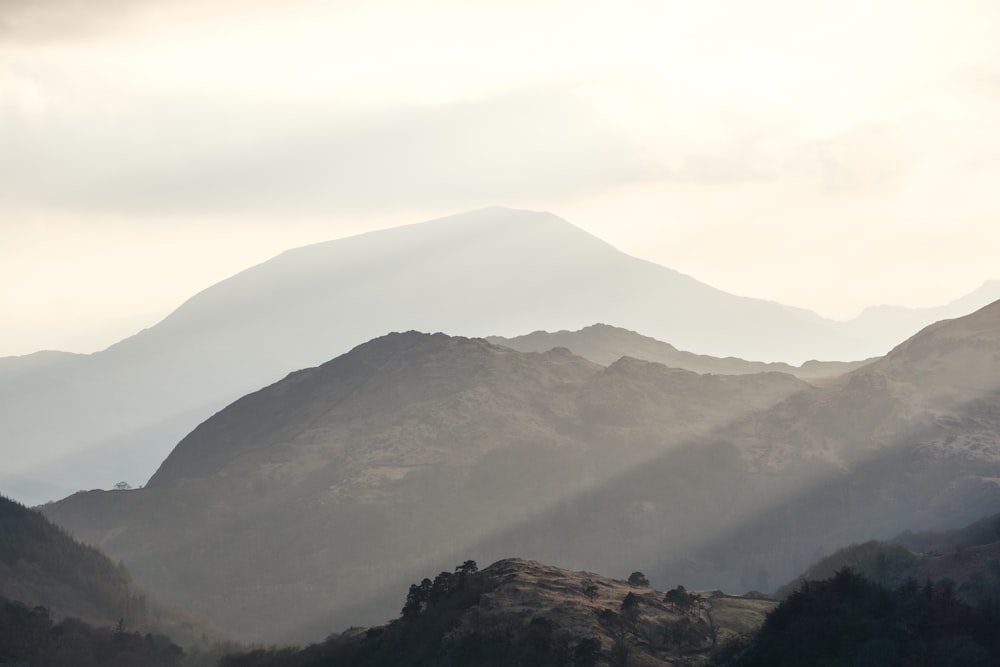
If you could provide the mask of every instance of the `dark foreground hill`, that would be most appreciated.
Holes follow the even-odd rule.
[[[79,543],[36,511],[0,496],[0,628],[0,662],[22,662],[26,664],[79,665],[93,664],[86,657],[96,652],[107,659],[96,659],[98,664],[111,664],[113,654],[133,655],[136,659],[113,664],[175,664],[183,653],[167,636],[198,653],[221,638],[221,633],[204,622],[168,606],[151,597],[136,585],[123,565],[114,563],[96,548]]]
[[[802,665],[826,665],[832,667],[880,667],[937,666],[988,667],[1000,663],[1000,642],[996,630],[1000,606],[971,606],[955,597],[953,588],[942,582],[925,581],[921,584],[912,579],[895,589],[882,586],[848,569],[842,569],[827,580],[805,582],[770,614],[758,633],[738,658],[724,664],[746,667],[798,667]]]
[[[634,584],[586,572],[575,572],[520,559],[504,559],[477,573],[472,561],[411,586],[398,619],[386,625],[350,631],[299,651],[293,649],[261,650],[225,658],[220,667],[309,667],[334,664],[343,667],[415,667],[427,665],[452,665],[500,667],[526,665],[573,667],[625,664],[639,666],[673,665],[678,660],[702,662],[733,638],[754,632],[775,604],[769,600],[726,596],[718,592],[690,593],[680,586],[666,593],[643,585],[640,572],[629,578]]]
[[[488,561],[516,551],[503,544],[477,551],[473,547],[583,493],[689,439],[699,437],[731,419],[766,408],[809,385],[785,374],[708,376],[627,358],[605,368],[558,348],[544,354],[521,353],[480,340],[410,332],[379,337],[322,366],[293,373],[280,382],[241,399],[198,427],[175,448],[143,490],[82,493],[43,508],[50,517],[126,562],[144,586],[246,638],[270,640],[301,636],[304,624],[315,623],[314,633],[325,633],[338,624],[379,622],[393,611],[397,586],[424,571],[440,568],[461,553]],[[623,559],[610,572],[632,565]]]

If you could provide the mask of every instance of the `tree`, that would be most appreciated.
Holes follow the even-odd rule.
[[[671,605],[677,611],[687,614],[695,608],[698,600],[698,596],[687,592],[684,586],[678,585],[676,588],[672,589],[665,594],[663,601]]]
[[[636,571],[629,575],[627,582],[631,587],[649,587],[650,583],[647,577],[642,572]]]
[[[630,627],[634,627],[638,621],[640,612],[639,607],[641,598],[630,591],[621,603],[620,610],[622,616],[626,621]]]
[[[402,616],[405,618],[412,618],[420,615],[428,606],[433,585],[430,579],[424,578],[419,585],[415,584],[411,585],[402,610]]]
[[[455,572],[459,577],[463,577],[474,574],[479,571],[476,561],[470,559],[455,568]]]
[[[583,585],[583,594],[589,599],[587,600],[593,601],[597,597],[599,590],[595,583],[590,580],[586,580]]]

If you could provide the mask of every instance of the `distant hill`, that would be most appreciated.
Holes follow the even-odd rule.
[[[0,360],[0,419],[5,435],[5,464],[0,487],[30,504],[50,500],[82,488],[107,488],[119,481],[142,485],[174,445],[190,430],[230,402],[297,369],[314,366],[387,331],[416,329],[474,336],[520,334],[527,331],[577,329],[600,321],[638,331],[694,353],[796,363],[808,359],[863,359],[885,353],[900,337],[880,335],[864,338],[809,311],[728,294],[668,268],[631,257],[552,214],[492,208],[290,250],[235,275],[195,295],[158,324],[91,356],[46,354]]]
[[[303,624],[321,620],[323,633],[339,624],[379,622],[396,606],[393,595],[400,583],[463,552],[485,561],[520,552],[506,543],[487,549],[469,548],[562,503],[730,420],[765,409],[809,385],[789,375],[774,373],[734,376],[703,375],[625,357],[606,368],[558,348],[542,354],[520,352],[476,339],[407,332],[379,337],[319,367],[301,371],[231,404],[183,439],[142,490],[81,493],[43,508],[47,515],[126,562],[144,585],[187,609],[204,614],[244,639],[269,641],[301,637]]]
[[[587,572],[576,572],[519,559],[504,559],[479,572],[446,571],[411,586],[400,617],[387,625],[350,631],[300,651],[260,650],[223,659],[222,667],[308,667],[333,664],[345,667],[398,667],[437,664],[508,666],[529,665],[572,665],[580,667],[599,664],[674,665],[677,658],[703,660],[735,637],[754,632],[774,605],[774,601],[726,596],[718,592],[690,593],[679,587],[668,593]]]
[[[221,634],[215,629],[151,598],[135,584],[123,565],[114,563],[96,548],[79,543],[39,513],[0,495],[0,598],[23,603],[28,608],[45,607],[54,619],[77,618],[97,626],[120,626],[129,631],[167,633],[189,646],[221,638]]]
[[[595,324],[576,331],[536,332],[511,338],[496,336],[487,337],[488,341],[524,352],[544,352],[557,347],[564,347],[581,356],[605,366],[624,356],[660,363],[670,367],[684,369],[703,374],[707,373],[733,375],[767,372],[783,372],[807,380],[830,379],[860,367],[875,359],[848,362],[811,360],[797,366],[781,362],[769,362],[749,361],[733,357],[722,358],[682,351],[670,344],[618,327],[602,324]]]

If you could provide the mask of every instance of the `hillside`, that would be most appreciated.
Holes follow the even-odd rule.
[[[782,362],[749,361],[733,357],[722,358],[682,351],[670,344],[618,327],[602,324],[595,324],[576,331],[563,331],[553,332],[539,331],[511,338],[496,336],[486,337],[491,342],[525,352],[544,352],[557,347],[564,347],[581,356],[601,365],[608,365],[625,356],[659,363],[669,367],[683,369],[702,374],[736,375],[767,372],[787,373],[806,380],[823,380],[839,376],[874,360],[844,362],[812,360],[796,366]]]
[[[299,652],[260,650],[223,659],[222,667],[275,667],[337,664],[345,667],[408,666],[439,664],[508,666],[523,665],[609,665],[626,663],[637,666],[674,665],[679,655],[689,664],[702,664],[716,649],[736,637],[754,632],[775,605],[774,601],[726,596],[718,592],[690,593],[679,587],[668,593],[587,572],[576,572],[519,559],[504,559],[477,573],[471,561],[410,587],[400,618],[384,626],[350,631]]]
[[[290,250],[216,284],[193,296],[158,324],[92,355],[33,355],[0,362],[0,417],[9,451],[0,486],[34,504],[82,489],[107,488],[122,480],[137,486],[144,483],[178,440],[228,403],[295,370],[320,364],[386,331],[417,329],[473,336],[518,334],[540,328],[554,331],[607,322],[646,334],[693,352],[764,360],[859,359],[886,352],[895,339],[859,340],[809,311],[727,294],[673,270],[628,256],[552,214],[491,208]]]
[[[0,598],[21,603],[30,608],[43,606],[54,619],[77,618],[97,626],[110,627],[120,625],[131,632],[167,634],[188,646],[221,639],[221,633],[203,622],[170,608],[149,596],[135,584],[127,570],[96,549],[78,542],[39,513],[0,495]]]
[[[764,409],[810,386],[786,374],[710,376],[625,358],[605,368],[558,348],[542,354],[522,353],[481,340],[412,332],[384,335],[318,367],[297,372],[228,406],[181,441],[143,490],[81,493],[43,508],[48,516],[126,562],[142,584],[244,638],[258,640],[301,638],[305,623],[315,623],[308,640],[340,624],[380,622],[394,607],[393,590],[416,573],[441,567],[460,553],[488,561],[521,551],[509,544],[472,548],[637,466],[732,419]],[[627,558],[609,571],[629,566]],[[278,621],[270,611],[284,610]]]

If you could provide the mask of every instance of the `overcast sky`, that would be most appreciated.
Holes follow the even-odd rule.
[[[847,319],[870,304],[936,305],[957,297],[1000,275],[1000,8],[996,0],[712,0],[664,2],[419,2],[332,0],[0,0],[0,355],[51,349],[92,352],[156,322],[195,291],[290,247],[491,205],[550,210],[627,252],[679,270],[727,291],[806,307],[828,316]]]

